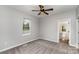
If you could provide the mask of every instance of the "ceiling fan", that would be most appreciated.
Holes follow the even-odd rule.
[[[38,5],[40,9],[41,10],[31,10],[33,11],[37,11],[35,12],[39,11],[38,15],[42,15],[40,14],[43,13],[47,15],[48,15],[50,14],[45,11],[53,11],[53,8],[48,9],[44,9],[44,6],[42,5]]]

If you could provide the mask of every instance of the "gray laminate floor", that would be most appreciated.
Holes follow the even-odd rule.
[[[74,47],[66,45],[61,43],[62,44],[58,43],[52,42],[45,40],[38,39],[40,40],[36,40],[28,43],[15,48],[9,50],[1,53],[4,54],[78,54],[79,52],[79,50]]]

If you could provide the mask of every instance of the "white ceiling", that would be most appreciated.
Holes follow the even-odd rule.
[[[29,14],[36,17],[43,17],[48,16],[44,14],[42,15],[36,15],[40,12],[34,12],[31,10],[39,10],[39,9],[38,5],[11,5],[10,7],[14,8],[21,11]],[[76,8],[76,5],[45,5],[45,9],[53,8],[55,10],[51,11],[48,11],[49,15],[52,15],[58,13],[64,12],[70,10],[72,10]]]

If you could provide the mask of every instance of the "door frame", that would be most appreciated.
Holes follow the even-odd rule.
[[[64,19],[58,20],[57,23],[57,31],[58,29],[57,36],[57,41],[59,44],[59,23],[61,22],[65,22],[65,21],[69,23],[69,45],[71,42],[71,19],[66,18]]]
[[[79,25],[78,22],[79,24],[79,19],[76,19],[76,48],[79,48],[79,36],[78,31],[79,33],[79,27],[78,29]]]

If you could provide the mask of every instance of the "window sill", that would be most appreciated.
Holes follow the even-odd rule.
[[[30,33],[25,33],[27,34],[23,34],[22,36],[26,36],[32,34]]]

